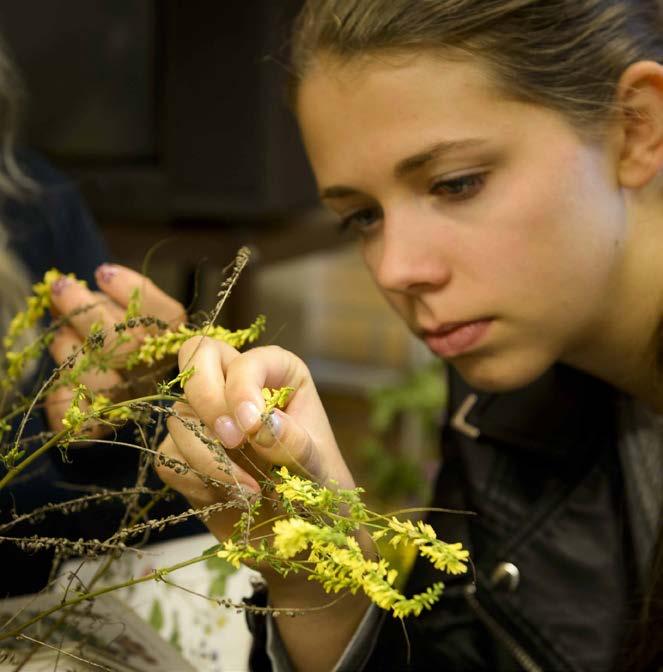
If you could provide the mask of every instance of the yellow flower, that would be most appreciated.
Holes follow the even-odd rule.
[[[26,299],[26,310],[15,315],[11,322],[6,335],[3,340],[4,347],[8,349],[14,344],[18,336],[27,329],[34,327],[50,307],[51,303],[51,285],[64,274],[55,269],[51,269],[44,274],[43,280],[33,285],[32,290],[34,294]],[[70,273],[66,277],[76,281],[80,284],[85,285],[85,282],[77,279],[74,274]]]
[[[88,391],[85,385],[80,384],[74,388],[74,394],[71,403],[62,420],[62,423],[64,427],[74,433],[80,430],[87,418],[86,414],[81,411],[80,406],[81,401],[85,399]]]
[[[279,389],[271,388],[263,388],[262,393],[266,403],[265,409],[265,413],[270,413],[274,408],[284,409],[286,406],[292,393],[294,392],[294,387],[287,387],[277,388]]]
[[[200,328],[192,328],[181,324],[175,331],[167,330],[157,335],[150,335],[146,336],[140,348],[129,355],[125,367],[130,369],[141,363],[149,365],[168,356],[177,354],[184,343],[189,339],[195,336],[204,336],[228,343],[236,348],[242,347],[247,343],[251,343],[258,339],[265,328],[266,321],[264,315],[259,315],[251,326],[233,332],[220,326],[204,326]]]

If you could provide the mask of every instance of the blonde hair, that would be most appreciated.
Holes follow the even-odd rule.
[[[21,169],[16,160],[15,146],[24,94],[22,83],[14,65],[5,41],[0,37],[0,205],[10,198],[17,199],[27,198],[35,189],[36,185]],[[9,323],[16,312],[24,308],[25,297],[30,294],[31,284],[28,272],[24,265],[9,246],[9,235],[5,225],[0,219],[0,336],[6,333]],[[28,333],[22,339],[22,343],[35,339],[36,333]]]

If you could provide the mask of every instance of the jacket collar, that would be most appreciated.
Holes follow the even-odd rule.
[[[588,375],[566,366],[556,365],[536,381],[518,390],[496,394],[478,392],[467,385],[453,370],[449,375],[450,390],[449,423],[452,428],[473,438],[504,442],[528,452],[553,457],[567,457],[584,444],[588,443],[599,427],[613,428],[614,414],[610,412],[614,406],[615,392],[610,386]]]

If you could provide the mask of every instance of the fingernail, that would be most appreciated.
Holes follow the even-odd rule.
[[[257,407],[253,402],[247,401],[240,403],[236,411],[236,416],[237,422],[243,431],[247,431],[257,423],[260,419],[260,413]]]
[[[72,283],[72,279],[63,275],[53,282],[51,286],[51,290],[52,294],[56,295],[60,295],[65,288]]]
[[[267,417],[262,426],[253,439],[259,446],[267,448],[272,446],[280,435],[282,426],[280,417],[275,414],[277,413],[272,413]]]
[[[244,438],[243,432],[238,428],[230,416],[222,415],[214,422],[214,430],[226,448],[233,448],[240,444]]]
[[[118,269],[113,264],[105,263],[97,268],[95,272],[97,279],[104,283],[108,283],[118,274]]]

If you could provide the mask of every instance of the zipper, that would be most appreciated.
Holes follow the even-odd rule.
[[[467,602],[472,610],[479,619],[499,642],[501,642],[526,672],[544,672],[542,667],[539,666],[532,658],[499,623],[479,602],[476,596],[476,585],[470,584],[464,588],[464,595]]]

